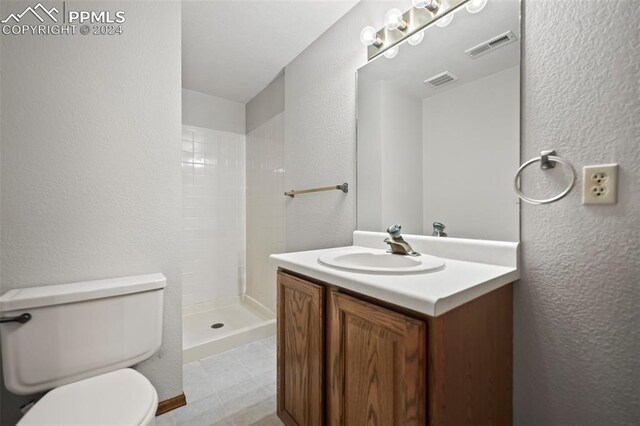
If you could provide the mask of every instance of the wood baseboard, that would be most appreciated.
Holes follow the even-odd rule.
[[[172,398],[159,402],[156,414],[158,416],[181,407],[187,405],[186,397],[184,393]]]

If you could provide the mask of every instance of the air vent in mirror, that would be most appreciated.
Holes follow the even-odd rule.
[[[439,74],[425,80],[424,83],[435,88],[438,88],[450,83],[458,79],[455,75],[447,71]]]
[[[465,53],[474,58],[481,56],[493,50],[506,45],[516,40],[516,36],[510,31],[495,37],[476,46],[465,51]]]

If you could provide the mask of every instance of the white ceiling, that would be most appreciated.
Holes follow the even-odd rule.
[[[397,56],[391,60],[381,56],[361,68],[358,72],[359,89],[364,90],[372,83],[382,80],[402,91],[407,95],[422,99],[454,89],[460,86],[520,64],[520,1],[490,0],[482,11],[476,14],[470,14],[463,8],[457,11],[451,24],[443,28],[434,25],[426,29],[424,39],[418,46],[412,46],[407,43],[400,45]],[[464,51],[511,30],[517,37],[518,41],[504,46],[476,58],[469,57]],[[423,81],[447,70],[457,76],[459,80],[436,89],[424,84]]]
[[[218,0],[200,1],[182,0],[182,83],[185,88],[244,103],[249,101],[272,81],[282,69],[360,0]]]

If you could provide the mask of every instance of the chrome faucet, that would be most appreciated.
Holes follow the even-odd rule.
[[[390,245],[390,252],[393,254],[406,255],[415,257],[416,256],[420,256],[420,253],[415,252],[412,248],[409,243],[405,241],[401,235],[401,225],[395,224],[386,229],[390,236],[383,241]]]

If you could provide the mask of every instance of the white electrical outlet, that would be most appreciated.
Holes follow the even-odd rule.
[[[617,201],[617,186],[618,164],[602,164],[604,165],[583,166],[583,187],[582,204],[615,204]]]

